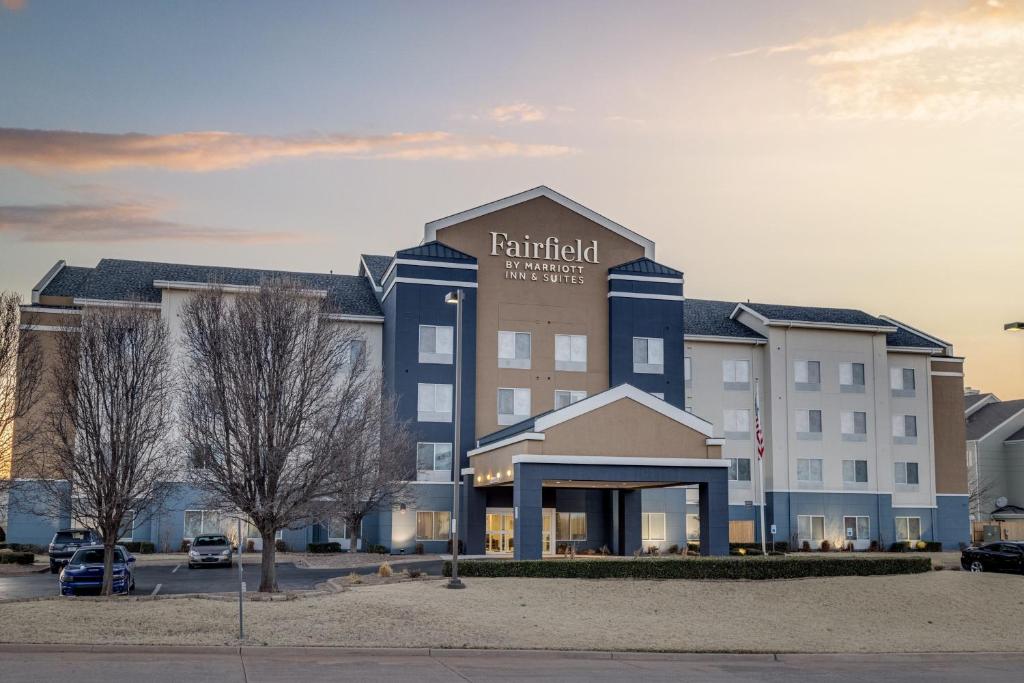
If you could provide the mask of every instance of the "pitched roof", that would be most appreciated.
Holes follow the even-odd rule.
[[[687,299],[684,303],[684,335],[716,336],[755,340],[764,340],[764,336],[730,317],[736,306],[736,302],[694,299]]]
[[[286,277],[312,289],[326,290],[329,304],[340,314],[380,316],[382,312],[368,280],[362,276],[311,273],[178,264],[111,259],[102,259],[93,270],[91,274],[74,293],[75,298],[124,301],[161,302],[161,292],[152,284],[157,280],[234,285],[257,285],[269,279]]]
[[[1024,441],[1024,427],[1023,427],[1011,435],[1004,440],[1005,442],[1020,441]]]
[[[886,338],[886,343],[888,347],[933,348],[940,351],[943,347],[929,339],[907,329],[901,326],[897,326],[896,332],[887,333]]]
[[[984,406],[966,418],[966,439],[970,441],[979,439],[1016,414],[1024,411],[1024,398],[1015,400],[995,402]],[[1021,420],[1024,427],[1024,415]]]
[[[964,399],[964,405],[965,411],[968,410],[980,402],[994,395],[990,393],[979,393],[977,394],[965,394]]]
[[[741,302],[740,305],[773,322],[797,322],[851,326],[864,326],[892,328],[894,324],[860,310],[854,309],[832,308]]]
[[[642,257],[610,268],[609,273],[634,273],[678,277],[682,277],[682,272],[661,264],[646,257]]]
[[[48,296],[69,297],[74,296],[84,283],[94,269],[86,267],[64,266],[59,271],[40,293],[41,296]]]
[[[455,249],[439,241],[435,240],[423,244],[396,252],[396,257],[411,257],[432,259],[459,260],[464,260],[476,262],[476,258],[470,255]]]
[[[375,283],[380,287],[382,277],[393,260],[392,256],[361,254],[361,260]]]

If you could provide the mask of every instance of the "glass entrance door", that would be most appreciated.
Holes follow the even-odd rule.
[[[514,518],[513,511],[509,509],[491,509],[486,512],[486,552],[491,553],[512,553],[514,549]]]

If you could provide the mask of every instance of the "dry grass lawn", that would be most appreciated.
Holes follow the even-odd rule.
[[[1024,577],[945,571],[919,575],[750,582],[529,579],[467,579],[468,589],[450,592],[437,580],[359,587],[326,597],[247,604],[247,629],[251,643],[275,645],[396,646],[697,651],[838,652],[1024,651],[1020,628],[1024,605]],[[190,599],[96,601],[51,599],[0,605],[0,641],[177,644],[236,644],[236,605],[230,602]]]

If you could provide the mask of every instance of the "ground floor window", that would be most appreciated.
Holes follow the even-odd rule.
[[[916,541],[920,540],[920,517],[895,517],[896,533],[896,537],[897,541]]]
[[[416,541],[439,541],[448,540],[449,536],[450,520],[450,512],[444,511],[417,511],[417,518]]]
[[[824,538],[824,517],[813,515],[798,515],[798,542],[808,541],[811,542],[821,542]]]
[[[642,513],[642,540],[647,541],[666,541],[666,517],[665,513]]]
[[[845,539],[849,541],[860,540],[870,540],[870,518],[867,516],[848,516],[844,518]]]
[[[184,515],[184,526],[183,535],[187,540],[200,535],[213,534],[223,534],[228,535],[236,529],[237,520],[222,511],[208,510],[185,510]]]
[[[585,541],[587,537],[587,526],[586,513],[580,512],[557,512],[556,529],[556,540],[563,541]]]
[[[700,541],[700,524],[699,515],[695,514],[686,514],[686,537],[687,541]]]

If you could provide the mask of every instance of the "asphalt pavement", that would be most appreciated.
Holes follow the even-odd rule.
[[[136,595],[233,592],[238,590],[238,568],[235,564],[231,568],[213,567],[198,567],[189,571],[186,564],[140,564],[136,568]],[[378,562],[355,568],[306,569],[297,567],[292,563],[276,563],[279,588],[283,591],[296,590],[309,590],[328,579],[348,575],[354,571],[359,574],[371,574],[377,572]],[[58,595],[57,575],[47,572],[24,576],[0,576],[0,600]],[[395,571],[411,568],[419,569],[434,575],[441,574],[443,562],[438,559],[394,564]],[[243,568],[247,591],[255,591],[259,584],[259,565],[246,563]]]
[[[542,680],[594,682],[630,680],[659,681],[736,681],[807,682],[811,681],[897,683],[1018,680],[1024,661],[1024,654],[912,655],[667,655],[493,651],[411,651],[367,650],[347,652],[331,648],[149,648],[102,648],[93,652],[69,652],[56,646],[0,646],[0,668],[6,680],[73,680],[77,683],[108,683],[121,680],[145,680],[149,683],[179,683],[183,680],[214,680],[224,683],[306,682],[330,680],[382,681],[413,680],[424,682]]]

